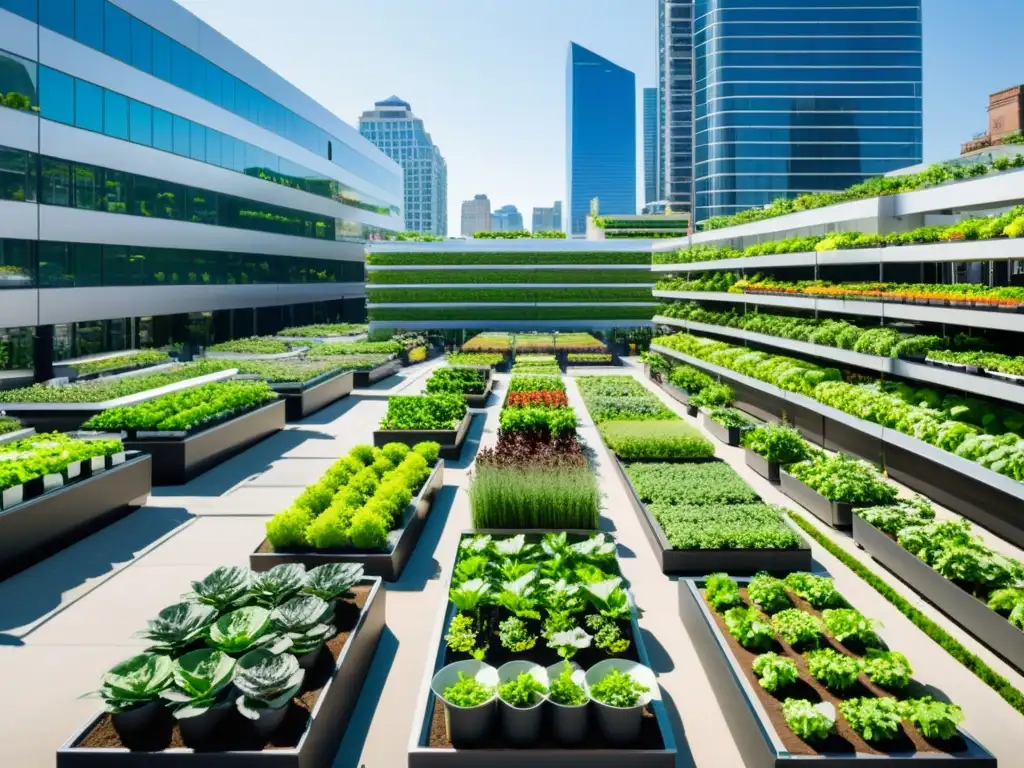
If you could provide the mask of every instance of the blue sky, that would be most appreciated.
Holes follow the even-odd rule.
[[[481,192],[489,195],[495,207],[514,203],[528,220],[533,207],[565,198],[564,130],[565,62],[570,39],[635,72],[637,78],[638,143],[642,142],[640,89],[656,82],[656,0],[177,0],[351,124],[376,101],[395,94],[410,102],[447,159],[449,174],[449,230],[458,234],[461,201]],[[925,160],[934,161],[957,155],[960,143],[986,128],[988,93],[1024,82],[1023,3],[1019,0],[924,0],[925,70]],[[643,166],[638,145],[638,170]]]

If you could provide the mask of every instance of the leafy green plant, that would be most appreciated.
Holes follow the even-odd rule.
[[[561,529],[578,530],[597,529],[601,499],[596,476],[587,466],[562,466],[550,467],[524,463],[517,466],[504,466],[483,462],[479,459],[470,481],[469,496],[474,527],[484,529]]]
[[[111,370],[133,368],[170,362],[171,358],[166,352],[155,350],[144,350],[131,354],[78,363],[73,366],[79,376],[87,376]]]
[[[548,647],[554,649],[562,659],[568,660],[575,656],[578,651],[590,647],[593,637],[579,627],[574,627],[566,630],[547,633],[546,639]]]
[[[771,620],[774,631],[792,646],[816,646],[822,638],[823,632],[820,620],[810,614],[795,608],[788,608],[773,615]]]
[[[824,702],[816,704],[804,699],[790,699],[783,701],[783,715],[787,724],[794,733],[803,740],[810,742],[824,741],[835,732],[835,710],[833,705]]]
[[[325,601],[331,601],[345,594],[362,579],[364,569],[361,563],[327,563],[310,570],[307,574],[305,584],[302,591],[317,597]]]
[[[513,375],[509,381],[508,392],[521,392],[552,391],[565,392],[565,385],[560,376],[552,375]]]
[[[275,608],[297,594],[304,586],[306,582],[306,573],[305,566],[299,563],[282,563],[264,572],[255,574],[250,587],[250,594],[254,603],[269,609]]]
[[[537,705],[547,693],[547,687],[535,678],[529,671],[521,673],[514,678],[504,683],[499,686],[499,695],[502,700],[514,707],[521,708],[526,708]]]
[[[290,352],[291,346],[286,342],[265,337],[253,337],[246,339],[235,340],[212,345],[207,350],[211,352],[221,352],[237,354],[280,354]]]
[[[913,671],[907,658],[899,652],[874,649],[868,649],[867,654],[863,661],[863,668],[866,675],[871,682],[893,691],[899,691],[905,689],[910,683]]]
[[[735,393],[733,389],[727,385],[721,384],[713,384],[705,387],[689,398],[690,404],[704,409],[716,409],[727,405],[733,401],[735,397]]]
[[[945,741],[958,736],[958,725],[964,721],[964,714],[960,706],[935,700],[931,696],[917,699],[909,699],[899,703],[902,718],[912,723],[928,740]]]
[[[532,634],[523,620],[515,616],[511,616],[500,623],[499,628],[499,635],[502,646],[513,653],[522,653],[533,648],[536,644],[537,639],[536,635]],[[473,637],[475,645],[475,632]]]
[[[368,328],[367,324],[336,323],[332,324],[317,324],[286,328],[279,332],[280,337],[291,337],[310,338],[353,335],[367,332]]]
[[[835,587],[832,578],[801,572],[795,572],[786,576],[784,580],[786,585],[794,594],[810,603],[813,608],[820,610],[826,608],[843,606],[845,602]]]
[[[586,617],[585,621],[588,627],[594,634],[594,644],[612,655],[617,655],[625,652],[629,647],[631,643],[629,639],[624,637],[619,626],[614,620],[598,614],[594,614]]]
[[[202,579],[191,583],[192,591],[182,596],[187,600],[211,606],[221,613],[246,604],[250,598],[249,592],[253,577],[252,571],[240,566],[220,566]]]
[[[590,687],[590,694],[593,699],[609,706],[619,708],[630,708],[637,705],[642,694],[647,693],[650,689],[637,681],[629,674],[613,668],[599,681]]]
[[[1024,631],[1024,588],[1018,587],[1006,587],[995,591],[991,594],[987,606],[996,611],[1006,614],[1010,623]]]
[[[477,644],[477,632],[474,619],[470,614],[460,612],[452,619],[445,637],[446,643],[451,650],[460,653],[472,654]],[[510,638],[510,642],[521,643],[521,637]],[[505,636],[502,634],[502,643],[505,644]]]
[[[174,665],[168,656],[144,652],[116,665],[103,675],[101,687],[98,691],[89,695],[101,697],[104,702],[104,710],[109,713],[120,713],[159,699],[162,692],[172,684]]]
[[[504,358],[502,354],[498,353],[476,353],[461,352],[457,353],[447,353],[446,360],[449,365],[454,366],[464,365],[467,366],[487,366],[491,367],[496,366],[502,363]]]
[[[738,583],[733,580],[725,573],[716,573],[705,576],[704,583],[705,595],[708,602],[715,610],[720,612],[725,608],[742,605],[743,601],[740,595]]]
[[[935,513],[929,501],[919,497],[916,499],[902,500],[892,505],[864,508],[857,511],[858,516],[875,527],[894,538],[903,529],[915,526],[923,525],[935,519]]]
[[[760,686],[770,693],[774,693],[780,688],[786,687],[799,680],[799,672],[795,663],[790,659],[772,652],[768,652],[757,656],[753,662],[753,671],[758,676]]]
[[[468,410],[465,401],[461,396],[449,394],[423,396],[393,396],[388,399],[388,410],[379,427],[383,430],[446,430],[455,429]]]
[[[822,610],[821,618],[826,628],[838,642],[843,643],[852,638],[856,640],[865,647],[872,647],[880,645],[880,641],[875,632],[876,620],[869,619],[855,609],[840,608]]]
[[[842,454],[831,456],[819,456],[789,466],[786,471],[831,501],[851,503],[860,506],[869,506],[892,503],[896,500],[898,489],[883,479],[876,469],[864,462],[852,459]]]
[[[861,664],[859,660],[836,651],[830,648],[808,651],[805,655],[810,675],[820,681],[830,690],[839,691],[847,690],[855,685],[861,669]]]
[[[247,606],[233,611],[222,616],[210,627],[206,641],[211,647],[229,654],[240,654],[259,647],[266,647],[275,652],[286,650],[291,645],[290,641],[274,629],[271,620],[271,613],[268,609],[256,606]]]
[[[855,698],[840,702],[839,707],[840,712],[854,730],[869,743],[874,743],[888,741],[894,738],[900,730],[902,717],[900,705],[894,698]]]
[[[467,708],[479,706],[491,700],[496,694],[495,689],[484,685],[472,677],[467,677],[464,672],[459,672],[459,680],[442,691],[442,698],[452,706]]]
[[[502,409],[499,416],[499,424],[500,434],[509,434],[519,432],[535,432],[554,439],[563,439],[575,434],[577,423],[576,414],[573,408],[517,407]]]
[[[629,618],[630,612],[629,601],[620,577],[613,578],[595,582],[581,584],[582,591],[590,602],[598,611],[602,617],[618,620]]]
[[[426,390],[428,394],[435,394],[450,393],[462,395],[473,394],[483,394],[485,387],[485,377],[480,370],[473,368],[454,368],[447,367],[437,369],[426,382]]]
[[[792,603],[786,591],[785,582],[764,572],[760,572],[753,577],[748,584],[747,589],[748,596],[755,605],[767,614],[773,614],[785,609],[792,607]]]
[[[779,507],[758,503],[748,504],[679,505],[649,504],[648,510],[661,527],[671,547],[680,550],[699,549],[795,549],[801,546],[801,540],[784,521],[784,513]]]
[[[235,669],[236,661],[216,648],[193,651],[182,656],[174,662],[172,672],[175,686],[162,690],[160,696],[169,702],[176,718],[183,719],[199,716],[224,703]]]
[[[602,438],[608,446],[621,460],[674,459],[709,459],[714,457],[714,445],[694,428],[681,420],[659,420],[655,421],[606,421],[597,426]]]
[[[725,462],[703,463],[633,463],[625,467],[626,474],[642,502],[649,504],[689,506],[694,505],[752,504],[760,501],[759,497],[741,477]]]
[[[150,648],[154,651],[162,653],[173,653],[178,652],[203,637],[209,627],[217,618],[219,610],[209,605],[190,602],[183,602],[166,607],[160,611],[156,618],[147,621],[147,629],[140,631],[136,636],[151,642]]]
[[[727,610],[723,616],[728,632],[745,648],[752,651],[766,651],[770,649],[774,641],[774,634],[771,623],[754,607],[735,607]]]
[[[295,656],[288,654],[277,655],[265,649],[257,649],[246,654],[238,660],[233,680],[235,686],[241,693],[235,703],[240,714],[252,720],[257,720],[262,710],[277,709],[287,705],[299,690],[302,684],[305,673],[299,666]]]
[[[270,616],[274,630],[292,642],[288,650],[298,657],[312,652],[336,634],[337,630],[331,622],[334,614],[334,607],[324,600],[311,594],[301,594],[286,601],[274,608]]]
[[[769,461],[785,465],[805,460],[807,456],[807,445],[798,431],[788,426],[767,424],[750,430],[743,435],[742,440],[743,446]]]
[[[584,705],[589,701],[589,697],[584,687],[575,682],[573,678],[574,671],[571,665],[566,662],[558,676],[550,681],[549,690],[549,699],[556,704],[572,707]]]

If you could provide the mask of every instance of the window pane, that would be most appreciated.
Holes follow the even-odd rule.
[[[124,11],[112,3],[108,1],[105,5],[104,32],[104,49],[106,53],[126,63],[131,64],[131,17]]]
[[[129,106],[130,129],[130,140],[134,143],[149,146],[153,146],[153,107],[131,99]]]
[[[214,225],[218,224],[217,209],[217,200],[218,196],[215,192],[199,189],[187,188],[187,219],[195,223],[201,223]]]
[[[34,189],[29,189],[28,165],[31,157],[29,153],[15,149],[0,148],[0,200],[29,201],[34,200]]]
[[[70,166],[69,162],[46,157],[41,157],[41,202],[45,204],[65,206],[70,205]]]
[[[131,284],[129,280],[130,271],[128,265],[128,249],[124,246],[105,245],[103,249],[103,284],[117,286]]]
[[[128,97],[106,90],[104,97],[104,132],[109,136],[127,141],[129,137],[128,114]]]
[[[190,121],[174,114],[173,119],[173,149],[174,153],[187,157],[189,156]]]
[[[104,199],[103,210],[110,213],[127,213],[129,209],[128,205],[129,199],[129,186],[132,175],[119,171],[104,169]]]
[[[151,217],[156,216],[158,201],[158,185],[155,179],[137,175],[133,177],[132,184],[131,207],[129,211],[132,215]]]
[[[176,220],[185,220],[185,187],[168,181],[158,180],[157,207],[154,213],[154,217]]]
[[[220,69],[211,63],[208,63],[206,69],[206,85],[205,98],[220,107],[222,98],[222,87],[221,83],[222,77],[222,73]]]
[[[75,38],[80,42],[101,51],[103,50],[103,42],[104,0],[77,0],[76,9]]]
[[[92,210],[101,210],[103,200],[103,169],[84,164],[76,163],[73,170],[74,174],[74,206],[81,209]]]
[[[222,107],[230,111],[234,112],[236,108],[235,103],[235,77],[225,72],[222,78],[222,98],[221,103]]]
[[[75,23],[74,14],[74,0],[39,0],[39,23],[48,28],[58,33],[73,39]]]
[[[205,99],[207,75],[206,70],[209,65],[202,57],[190,49],[188,49],[190,64],[190,80],[189,91],[199,97]]]
[[[0,8],[7,10],[31,21],[36,21],[36,0],[0,0]]]
[[[102,246],[91,244],[75,244],[74,249],[74,278],[76,286],[101,286],[102,266]]]
[[[157,30],[153,30],[153,74],[157,77],[167,82],[172,82],[172,48],[170,38]]]
[[[34,255],[35,242],[7,239],[0,239],[0,266],[13,268],[9,270],[3,270],[5,278],[0,281],[0,288],[22,288],[32,286],[35,280]]]
[[[69,76],[41,65],[40,70],[40,108],[42,117],[67,124],[74,124],[74,80]]]
[[[176,41],[170,40],[172,59],[172,80],[173,84],[181,88],[188,90],[190,83],[190,51]]]
[[[72,254],[72,246],[67,243],[39,242],[39,266],[38,271],[40,287],[69,287],[74,285],[74,280]]]
[[[158,149],[169,152],[173,151],[173,119],[171,114],[163,110],[153,108],[153,146]]]
[[[206,152],[206,128],[196,123],[190,123],[190,155],[193,159],[205,162]]]
[[[75,80],[75,125],[81,128],[102,133],[103,129],[103,89],[91,83],[81,80]]]
[[[215,165],[220,166],[222,162],[222,134],[211,129],[207,129],[206,136],[206,162]]]
[[[38,105],[38,100],[36,86],[36,75],[37,67],[35,63],[7,53],[0,53],[0,106],[26,111]]]
[[[148,73],[153,73],[153,31],[150,26],[132,17],[131,24],[131,65],[136,68]]]

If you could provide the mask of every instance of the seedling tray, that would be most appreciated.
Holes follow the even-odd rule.
[[[355,386],[355,371],[331,372],[304,384],[274,384],[269,385],[285,400],[286,421],[298,421],[314,413],[351,393]]]
[[[848,503],[831,501],[788,473],[780,470],[780,488],[784,494],[792,499],[822,521],[835,528],[848,528],[852,525],[853,507]]]
[[[990,609],[986,604],[941,575],[923,561],[905,549],[879,529],[854,514],[853,521],[853,535],[855,542],[876,560],[1018,670],[1024,671],[1024,634],[1000,614]]]
[[[456,428],[451,430],[375,430],[373,434],[374,446],[381,447],[392,442],[403,443],[411,448],[420,442],[430,441],[439,443],[441,447],[440,457],[444,459],[455,460],[459,459],[462,447],[472,419],[472,414],[467,412]]]
[[[286,407],[283,399],[271,403],[202,431],[183,437],[130,438],[123,443],[127,449],[146,452],[153,456],[153,485],[181,485],[210,468],[284,428]]]
[[[679,581],[679,613],[692,641],[747,768],[860,768],[866,765],[878,767],[912,764],[916,768],[949,768],[952,764],[969,768],[996,768],[996,759],[964,731],[959,731],[963,749],[957,753],[913,752],[894,754],[868,754],[849,751],[838,753],[812,754],[796,754],[788,750],[777,732],[751,683],[699,592],[703,580],[683,579]]]
[[[429,746],[435,716],[442,705],[429,686],[433,677],[445,664],[447,648],[444,637],[450,622],[457,612],[449,601],[448,609],[441,618],[428,647],[437,649],[431,662],[427,666],[417,699],[417,708],[408,750],[408,768],[521,768],[526,765],[555,768],[675,768],[677,752],[675,738],[660,697],[653,699],[648,708],[641,739],[645,745],[630,749],[612,746],[599,736],[594,713],[590,717],[590,737],[578,747],[556,746],[551,738],[543,735],[538,747],[512,748],[503,746],[455,749]],[[650,667],[650,661],[638,626],[635,602],[630,594],[632,642],[639,662]],[[511,536],[523,533],[530,539],[552,531],[528,530],[488,530],[465,531],[463,535],[489,534],[496,536]],[[590,531],[567,531],[571,540],[580,540],[596,533]],[[542,733],[550,731],[545,724]]]
[[[364,388],[396,374],[402,367],[401,359],[395,358],[379,365],[371,369],[354,371],[354,388]]]
[[[614,462],[617,473],[627,489],[630,503],[639,520],[645,535],[663,572],[667,574],[701,574],[724,572],[733,575],[751,575],[761,571],[783,574],[795,571],[810,571],[812,566],[811,549],[802,534],[787,520],[787,524],[794,529],[801,541],[801,548],[792,550],[762,549],[682,550],[673,548],[660,525],[641,500],[631,483],[622,463],[616,458]]]
[[[249,738],[254,745],[249,749],[232,744],[219,751],[212,747],[197,752],[187,747],[166,748],[172,723],[169,715],[164,715],[164,731],[154,744],[139,745],[137,750],[120,747],[96,747],[82,746],[97,727],[110,727],[104,712],[95,716],[57,751],[57,768],[249,768],[328,768],[332,765],[349,720],[358,700],[385,625],[385,591],[379,578],[364,578],[355,589],[366,592],[365,600],[341,647],[324,649],[315,667],[307,672],[307,681],[323,681],[319,694],[312,702],[303,699],[309,706],[308,714],[293,703],[284,724],[274,737],[276,741],[265,747],[266,742],[250,733]],[[294,746],[277,746],[279,742],[293,735]],[[308,691],[311,683],[307,682],[302,690]],[[218,734],[228,730],[222,725]],[[242,721],[237,730],[245,729]]]
[[[65,484],[0,512],[0,578],[6,578],[115,521],[127,512],[144,504],[151,490],[151,457],[143,454],[133,454],[122,463],[107,470],[101,456],[97,471],[81,466],[79,475]]]
[[[395,582],[400,577],[421,535],[437,492],[443,485],[444,460],[440,458],[423,486],[407,507],[403,517],[402,526],[389,533],[390,552],[377,552],[355,549],[323,550],[275,550],[266,539],[250,556],[250,568],[260,573],[282,563],[298,562],[310,569],[326,563],[363,563],[365,575],[381,577],[384,581]]]
[[[771,462],[750,449],[744,448],[745,464],[774,485],[780,485],[780,466],[778,462]]]

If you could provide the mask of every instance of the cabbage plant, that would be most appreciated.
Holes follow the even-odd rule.
[[[222,704],[236,666],[236,661],[217,649],[204,649],[188,653],[174,662],[173,669],[174,686],[161,692],[161,697],[170,702],[176,718],[183,719],[199,716]]]
[[[107,713],[119,713],[158,700],[162,692],[172,684],[174,665],[170,658],[164,655],[144,653],[120,663],[104,674],[100,690],[90,695],[102,697]]]
[[[304,672],[300,667],[295,657],[289,654],[275,654],[265,649],[258,649],[245,654],[238,662],[235,670],[234,685],[243,694],[236,699],[237,710],[248,719],[257,720],[261,709],[279,709],[287,705],[298,691],[304,678]]]
[[[292,642],[273,629],[270,610],[256,606],[248,606],[236,610],[223,616],[210,627],[207,642],[212,647],[229,654],[241,654],[259,647],[265,647],[278,654],[288,648]]]
[[[218,611],[214,607],[200,603],[182,602],[163,608],[155,619],[147,621],[147,628],[136,633],[137,637],[151,641],[151,650],[174,654],[202,637],[208,628],[217,619]]]
[[[241,606],[248,602],[248,593],[253,576],[252,572],[247,568],[239,566],[221,566],[201,580],[192,582],[192,592],[183,596],[187,600],[201,603],[212,606],[222,612]]]
[[[326,601],[336,599],[343,595],[362,579],[364,569],[362,564],[354,563],[329,563],[317,567],[308,572],[305,583],[302,591]]]
[[[330,622],[334,610],[330,604],[318,597],[306,594],[294,597],[281,605],[272,612],[271,617],[274,628],[291,641],[290,652],[298,656],[312,652],[338,631]]]
[[[255,603],[266,608],[272,609],[278,606],[299,592],[306,585],[306,573],[305,566],[300,563],[285,563],[276,566],[264,572],[256,574],[252,581],[250,588],[250,596]]]

